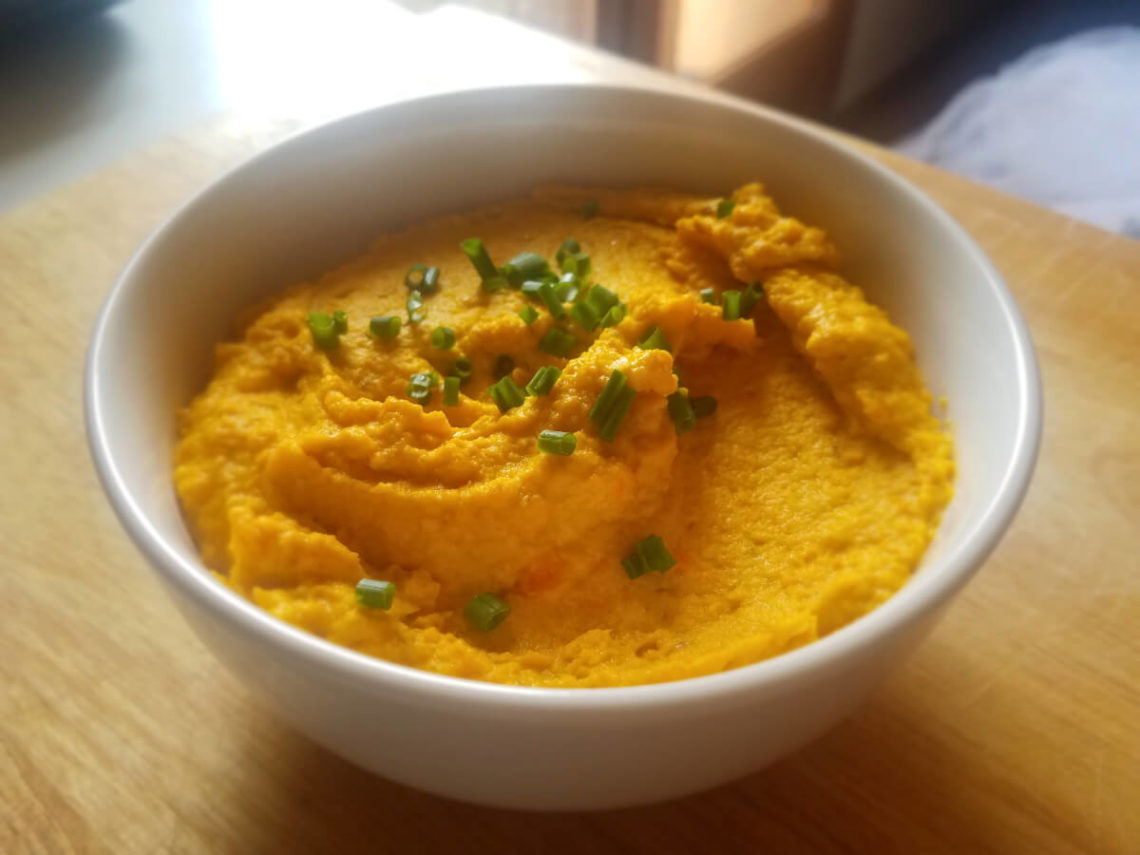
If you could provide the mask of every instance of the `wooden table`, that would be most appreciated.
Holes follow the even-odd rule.
[[[312,744],[259,707],[192,636],[113,517],[98,487],[85,447],[80,390],[84,349],[98,306],[130,252],[173,206],[220,171],[284,135],[306,116],[271,122],[231,116],[170,139],[0,219],[0,386],[5,406],[0,422],[3,601],[0,624],[0,747],[0,852],[13,853],[564,851],[731,852],[1140,852],[1140,331],[1140,245],[869,146],[862,147],[928,191],[975,236],[1005,274],[1029,322],[1043,367],[1047,418],[1041,460],[1024,508],[997,552],[928,642],[856,717],[801,753],[761,773],[704,795],[662,806],[591,815],[525,815],[449,803],[367,775]],[[682,86],[583,49],[561,45],[549,59],[563,76]]]

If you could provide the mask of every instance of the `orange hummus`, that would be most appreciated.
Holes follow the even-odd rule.
[[[174,482],[207,565],[239,592],[282,620],[362,653],[446,675],[530,686],[577,687],[642,684],[709,674],[762,660],[824,636],[877,607],[905,583],[925,551],[952,492],[953,452],[914,362],[908,337],[838,273],[838,252],[824,232],[782,214],[758,184],[735,191],[733,207],[678,193],[545,187],[526,198],[428,222],[378,239],[366,254],[321,278],[292,288],[259,312],[236,342],[218,345],[215,377],[182,414]],[[497,264],[529,250],[550,259],[571,236],[591,259],[588,277],[619,295],[628,312],[616,325],[587,331],[515,287],[488,292],[459,242],[479,236]],[[519,388],[544,364],[563,370],[551,390],[502,412],[487,392],[506,355]],[[601,438],[589,412],[615,368],[637,394],[612,443]],[[437,386],[424,401],[408,396],[410,375],[450,374],[461,356],[475,366],[450,406]],[[659,535],[677,564],[631,579],[621,563],[641,538]],[[440,268],[438,291],[423,298],[424,320],[408,323],[405,275],[416,263]],[[666,400],[675,392],[716,398],[716,410],[679,435]],[[490,591],[512,611],[491,631],[471,625],[464,604]],[[308,313],[344,311],[348,326],[331,348],[318,347],[307,323]],[[359,605],[354,587],[364,578],[391,581],[397,590],[389,610]],[[577,448],[568,456],[540,453],[535,440],[542,430],[573,432]],[[724,293],[763,287],[747,317],[725,320]],[[568,357],[553,356],[537,345],[553,325],[576,338]],[[369,333],[370,317],[400,316],[403,328],[390,340]],[[455,331],[455,345],[445,351],[431,341],[439,325]],[[656,325],[672,351],[637,344]]]

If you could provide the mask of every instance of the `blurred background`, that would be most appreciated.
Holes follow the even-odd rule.
[[[543,80],[543,58],[565,41],[594,48],[828,124],[1111,230],[1140,239],[1140,0],[473,0],[456,4],[414,0],[0,0],[0,211],[76,178],[171,132],[226,111],[318,120],[423,91],[422,81],[462,78],[467,85]]]

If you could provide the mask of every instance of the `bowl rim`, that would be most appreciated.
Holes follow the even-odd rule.
[[[127,534],[162,577],[213,615],[259,644],[281,649],[294,664],[321,669],[324,676],[345,679],[373,692],[396,691],[425,702],[460,701],[492,711],[508,710],[594,712],[708,704],[765,690],[778,690],[810,676],[822,676],[859,652],[939,608],[970,579],[997,544],[1024,498],[1037,458],[1042,426],[1042,401],[1040,376],[1029,331],[1000,273],[969,234],[933,200],[903,177],[809,122],[719,93],[704,95],[639,86],[585,83],[478,87],[428,95],[382,104],[303,128],[228,169],[182,203],[154,229],[132,255],[107,295],[94,325],[84,371],[84,404],[88,444],[101,485]],[[375,658],[325,640],[279,620],[216,580],[202,564],[184,560],[160,533],[127,486],[107,439],[114,430],[104,413],[102,364],[108,325],[127,296],[145,259],[198,205],[237,175],[287,147],[409,105],[506,96],[557,98],[594,91],[602,96],[683,101],[749,115],[810,138],[856,168],[868,171],[916,204],[956,240],[987,280],[1013,344],[1018,401],[1013,450],[999,484],[979,518],[940,560],[866,615],[818,640],[769,659],[721,672],[660,683],[590,688],[557,688],[508,685],[443,675]]]

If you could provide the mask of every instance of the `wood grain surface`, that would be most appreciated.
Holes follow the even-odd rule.
[[[1138,853],[1140,844],[1140,245],[863,144],[864,148],[925,189],[974,235],[1008,279],[1033,333],[1044,372],[1046,424],[1040,464],[1025,505],[1003,543],[927,643],[854,718],[805,750],[765,771],[701,796],[655,807],[596,814],[541,815],[489,810],[448,802],[370,776],[305,740],[256,704],[192,636],[111,514],[88,461],[80,400],[84,349],[100,302],[134,247],[178,202],[228,166],[284,135],[297,124],[230,117],[168,140],[0,220],[0,396],[2,616],[0,620],[0,853],[615,852]]]

